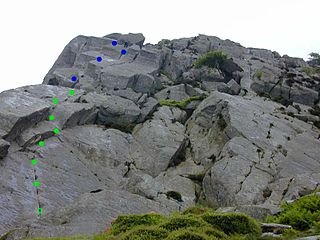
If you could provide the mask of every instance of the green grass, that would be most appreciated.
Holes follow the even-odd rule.
[[[296,201],[290,204],[284,202],[281,206],[283,210],[282,212],[275,216],[271,216],[267,218],[267,222],[274,222],[283,224],[287,224],[291,225],[294,229],[302,231],[309,230],[316,227],[319,227],[318,223],[320,222],[320,196],[313,194],[302,197]]]
[[[202,100],[206,98],[206,96],[194,96],[180,101],[168,99],[158,99],[159,102],[161,106],[170,106],[175,107],[184,108],[190,103],[193,101]]]
[[[222,51],[211,51],[199,57],[194,63],[194,67],[198,69],[204,66],[206,66],[210,68],[214,68],[219,69],[220,67],[227,58],[229,56]]]
[[[312,67],[305,67],[301,70],[304,72],[309,76],[311,76],[315,74],[320,73],[320,68]]]

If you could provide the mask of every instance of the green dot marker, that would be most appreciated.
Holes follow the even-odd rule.
[[[72,96],[75,94],[75,90],[73,89],[72,88],[69,92],[69,95]]]
[[[59,102],[58,98],[53,98],[52,103],[53,101],[53,104],[57,105]]]
[[[49,117],[49,121],[54,121],[55,120],[55,116],[54,115],[50,115]]]
[[[40,147],[44,147],[45,146],[45,142],[44,141],[40,141],[39,144]]]
[[[32,159],[32,165],[36,165],[37,164],[37,160],[36,159]]]
[[[35,187],[39,187],[40,185],[41,184],[37,181],[35,181],[34,184]]]
[[[38,214],[41,215],[42,215],[43,209],[42,208],[38,208]]]
[[[59,134],[60,132],[61,131],[57,128],[56,128],[53,130],[54,134]]]

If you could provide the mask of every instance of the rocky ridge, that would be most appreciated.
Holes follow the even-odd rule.
[[[22,236],[60,236],[78,234],[91,234],[103,230],[118,214],[140,213],[154,211],[166,214],[176,210],[182,210],[198,202],[220,207],[232,207],[258,218],[279,211],[279,204],[284,200],[294,200],[317,189],[320,182],[319,74],[308,74],[303,70],[310,65],[302,59],[283,56],[269,50],[246,48],[231,41],[203,35],[169,41],[164,40],[155,45],[145,44],[143,34],[111,34],[101,38],[81,36],[74,38],[65,48],[45,78],[43,84],[23,87],[0,93],[0,128],[0,236],[14,228]],[[206,67],[197,69],[192,66],[195,60],[210,51],[223,51],[229,57],[218,70]],[[33,185],[33,171],[30,161],[33,157],[45,162],[36,167],[43,185],[36,194]],[[52,126],[47,119],[51,113],[57,116],[59,128],[63,130],[59,136],[52,135]],[[46,140],[46,148],[36,151],[39,140]],[[50,100],[55,97],[60,99],[60,107],[55,107]],[[41,217],[36,216],[39,201],[44,211]],[[67,96],[70,88],[76,89],[74,96]],[[72,75],[78,76],[78,82],[69,81]],[[125,47],[127,55],[121,55],[119,51]],[[103,62],[96,62],[96,56],[102,56]],[[118,46],[112,46],[113,39],[118,41]]]

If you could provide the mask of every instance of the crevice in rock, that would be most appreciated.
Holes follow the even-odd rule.
[[[183,202],[182,197],[180,193],[175,191],[169,191],[165,193],[168,199],[173,199],[179,202]]]
[[[89,192],[91,193],[97,193],[103,191],[103,189],[99,189],[95,190]]]
[[[250,166],[250,169],[248,173],[244,176],[246,178],[244,180],[240,182],[240,187],[238,191],[237,190],[235,194],[238,194],[242,189],[243,184],[250,175],[254,166],[254,164]]]
[[[295,178],[291,178],[288,183],[287,187],[283,190],[282,195],[281,201],[282,200],[283,200],[289,189],[294,179]]]
[[[172,157],[170,163],[168,167],[171,167],[179,165],[180,163],[185,161],[187,159],[185,158],[187,146],[189,145],[189,139],[186,138],[181,144],[179,148],[176,152]]]

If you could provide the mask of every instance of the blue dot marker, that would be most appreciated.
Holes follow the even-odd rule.
[[[71,80],[74,82],[77,81],[77,77],[76,76],[72,76]]]
[[[115,46],[117,45],[117,41],[113,40],[115,41],[112,41],[112,45]]]
[[[96,60],[99,62],[103,61],[102,60],[102,57],[99,56],[99,58],[98,56]]]
[[[127,51],[124,49],[122,51],[121,49],[121,54],[124,55],[125,55]]]

